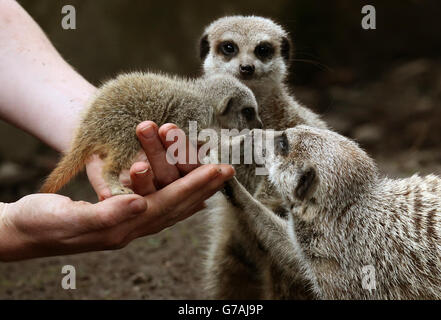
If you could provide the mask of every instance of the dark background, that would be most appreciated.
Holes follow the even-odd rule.
[[[196,76],[200,73],[197,45],[204,26],[219,17],[230,14],[253,14],[271,17],[288,29],[293,39],[296,53],[289,80],[293,92],[299,100],[322,116],[335,130],[356,140],[377,160],[382,171],[391,176],[405,176],[415,173],[441,172],[441,1],[396,0],[363,2],[345,0],[325,1],[200,1],[80,0],[73,1],[23,0],[19,1],[41,26],[63,56],[87,79],[96,85],[122,71],[139,70],[159,70],[171,73]],[[201,259],[204,243],[205,218],[198,215],[156,236],[138,240],[121,251],[53,258],[0,265],[0,298],[204,298],[200,283]],[[10,202],[37,190],[40,183],[56,162],[58,155],[33,138],[4,123],[0,123],[0,200]],[[64,189],[63,193],[77,199],[96,201],[84,175]],[[61,267],[65,264],[76,265],[79,277],[77,290],[68,292],[61,289]],[[361,29],[361,9],[364,4],[374,5],[377,13],[377,30]],[[66,4],[75,5],[77,16],[77,30],[61,29],[61,9]]]

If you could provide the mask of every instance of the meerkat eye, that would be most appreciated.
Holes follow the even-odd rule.
[[[226,56],[232,56],[236,54],[238,50],[237,46],[232,42],[230,41],[225,41],[220,44],[220,51]]]
[[[250,107],[246,107],[241,110],[242,115],[249,121],[254,120],[255,116],[255,111],[254,109]]]
[[[262,43],[258,45],[257,45],[254,51],[255,55],[260,59],[266,59],[272,56],[274,52],[274,50],[271,44],[269,43]]]

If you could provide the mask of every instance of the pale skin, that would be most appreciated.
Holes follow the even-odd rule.
[[[0,261],[12,261],[46,256],[69,254],[99,250],[122,248],[135,238],[156,233],[190,216],[204,207],[204,200],[223,187],[224,182],[234,176],[234,169],[228,165],[171,165],[166,160],[166,149],[171,142],[165,141],[166,133],[178,127],[172,124],[166,124],[160,127],[149,120],[138,124],[136,133],[144,150],[128,172],[121,173],[121,180],[132,187],[136,194],[110,197],[110,191],[101,177],[102,160],[95,156],[89,159],[86,168],[89,179],[101,202],[94,204],[81,201],[72,201],[69,197],[53,194],[31,194],[13,203],[0,203]],[[81,112],[93,95],[96,89],[64,61],[38,26],[15,0],[0,0],[0,117],[35,136],[58,151],[67,151]]]

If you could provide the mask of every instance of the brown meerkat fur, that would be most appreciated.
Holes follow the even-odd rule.
[[[302,272],[310,281],[314,294],[320,299],[441,299],[441,178],[435,175],[421,176],[416,175],[402,179],[390,179],[380,175],[374,162],[356,143],[334,132],[305,126],[299,126],[279,133],[275,139],[275,148],[266,152],[266,163],[271,181],[282,195],[289,212],[289,225],[258,202],[234,179],[227,183],[226,191],[236,212],[254,233],[274,261],[278,263],[281,269],[288,270],[295,265],[293,276],[297,277],[297,266],[300,262]],[[365,267],[371,268],[369,282]]]
[[[151,120],[160,125],[170,122],[174,123],[187,132],[188,121],[197,121],[198,130],[206,128],[252,128],[261,124],[258,114],[258,107],[254,96],[250,89],[231,76],[225,75],[215,75],[191,80],[157,74],[136,72],[122,75],[105,83],[100,89],[84,115],[70,149],[64,156],[41,188],[41,192],[56,192],[83,168],[87,158],[95,152],[104,158],[103,177],[110,187],[112,195],[132,193],[130,189],[123,186],[119,180],[119,171],[130,167],[134,157],[141,148],[135,133],[136,125],[145,120]]]
[[[205,74],[229,74],[235,76],[253,91],[259,105],[259,114],[266,129],[282,130],[302,124],[323,128],[327,125],[314,113],[297,102],[285,83],[293,52],[293,48],[289,35],[281,26],[266,18],[253,16],[231,16],[216,20],[206,28],[200,41],[200,56],[203,61],[203,70]],[[311,298],[305,282],[299,280],[289,285],[286,281],[280,286],[276,285],[285,277],[282,270],[270,263],[263,263],[266,253],[253,241],[253,237],[231,209],[223,196],[218,194],[209,200],[210,224],[213,229],[210,234],[205,270],[205,284],[213,297],[224,299],[248,299],[255,298],[294,299]],[[254,175],[254,166],[236,166],[237,177],[253,195],[277,214],[283,215],[284,211],[280,197],[265,177]]]

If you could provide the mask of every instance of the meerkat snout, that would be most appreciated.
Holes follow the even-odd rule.
[[[242,77],[248,77],[252,76],[255,70],[255,66],[253,65],[242,65],[242,63],[239,67],[239,70]]]
[[[254,97],[250,91],[244,96],[237,95],[234,97],[230,97],[220,102],[218,112],[216,116],[221,128],[228,128],[245,129],[262,128],[263,125],[258,113],[258,107]]]
[[[277,148],[277,144],[279,139],[285,133],[282,131],[266,130],[258,129],[254,129],[250,131],[249,136],[254,147],[253,154],[256,162],[260,164],[264,164],[267,160],[267,155],[273,153],[275,148]]]
[[[356,194],[377,177],[377,169],[371,158],[354,142],[332,131],[300,125],[294,128],[286,130],[274,138],[274,150],[267,150],[265,161],[271,182],[278,187],[282,194],[291,202],[300,201],[314,197],[314,199],[329,199],[329,194],[333,195],[337,202]],[[342,180],[346,181],[344,189],[340,187]],[[323,185],[319,181],[324,181]]]
[[[265,149],[269,149],[274,150],[274,147],[275,149],[277,143],[284,134],[284,131],[276,131],[271,129],[267,130],[263,130],[259,128],[257,128],[250,131],[250,135],[252,139],[254,145],[261,146]]]
[[[233,76],[227,75],[211,75],[204,78],[204,79],[207,92],[212,96],[217,97],[224,97],[218,101],[215,117],[220,128],[230,128],[245,129],[262,128],[263,125],[259,115],[258,105],[255,97],[252,91]]]

